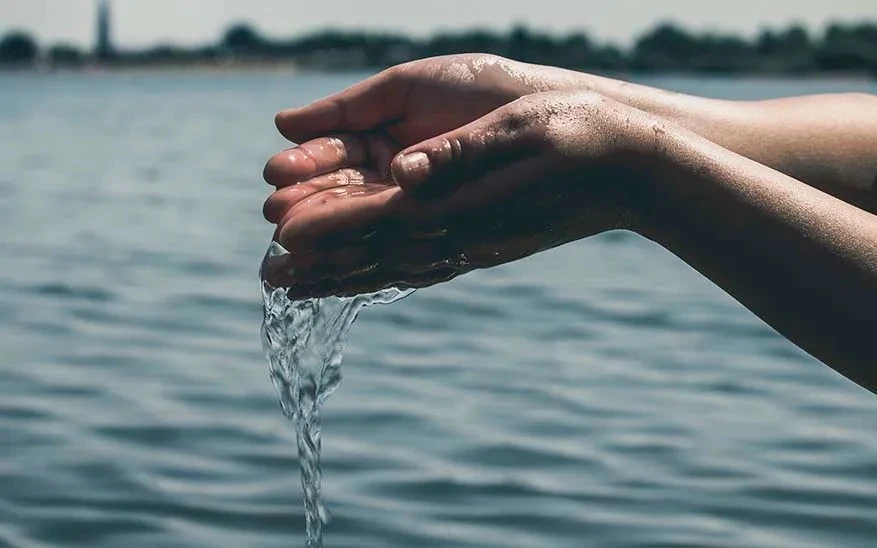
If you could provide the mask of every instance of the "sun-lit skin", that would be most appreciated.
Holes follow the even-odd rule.
[[[277,188],[265,205],[266,218],[277,225],[275,237],[291,253],[267,266],[269,279],[300,297],[372,291],[388,285],[428,286],[475,269],[502,264],[610,229],[631,230],[655,241],[698,270],[803,349],[869,390],[877,389],[877,355],[871,337],[877,301],[877,217],[872,213],[877,133],[877,100],[868,96],[837,95],[743,104],[706,100],[555,69],[526,65],[488,56],[457,56],[419,61],[391,69],[308,106],[280,113],[275,122],[284,136],[303,145],[276,154],[265,167],[265,179]]]

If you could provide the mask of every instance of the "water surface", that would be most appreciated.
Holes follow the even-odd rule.
[[[474,273],[390,305],[364,310],[349,339],[341,388],[325,405],[323,421],[323,495],[333,514],[326,547],[445,547],[872,546],[877,535],[877,399],[808,357],[679,260],[640,238],[609,233],[494,270]],[[282,417],[258,340],[262,309],[255,275],[271,231],[259,213],[269,187],[259,179],[264,160],[285,144],[272,130],[273,113],[340,88],[362,75],[310,76],[282,74],[0,75],[0,83],[0,403],[0,547],[284,547],[301,545],[304,525],[294,431]],[[735,98],[850,90],[877,92],[868,82],[666,79],[656,83],[683,91]]]

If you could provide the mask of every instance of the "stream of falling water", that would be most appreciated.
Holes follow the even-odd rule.
[[[408,295],[411,291],[389,289],[372,294],[341,298],[335,297],[299,300],[291,300],[283,288],[273,288],[260,274],[264,313],[262,328],[263,347],[268,358],[271,379],[278,393],[282,411],[295,425],[306,518],[306,547],[311,548],[322,548],[322,527],[330,518],[321,500],[321,406],[340,384],[342,355],[349,331],[362,307],[377,303],[390,303]],[[278,243],[272,241],[264,260],[288,253]]]

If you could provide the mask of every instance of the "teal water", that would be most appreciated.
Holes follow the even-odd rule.
[[[334,516],[325,536],[326,547],[444,547],[873,546],[877,533],[877,399],[803,354],[709,282],[648,241],[612,233],[422,291],[391,305],[366,309],[352,331],[345,355],[343,384],[323,409],[322,493]],[[361,76],[297,76],[292,74],[0,75],[0,447],[0,547],[282,547],[301,546],[305,525],[294,432],[281,412],[267,373],[258,333],[263,311],[253,278],[272,232],[259,213],[269,188],[259,177],[265,158],[284,145],[272,128],[273,112],[334,91]],[[656,82],[674,89],[734,98],[848,90],[877,92],[873,83],[712,79],[664,79]]]

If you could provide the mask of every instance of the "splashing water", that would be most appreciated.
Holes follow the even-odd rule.
[[[341,361],[348,333],[362,307],[377,303],[390,303],[410,294],[411,290],[388,289],[372,294],[341,298],[335,297],[295,301],[290,299],[285,289],[271,287],[260,273],[264,313],[262,328],[263,346],[268,358],[271,379],[278,393],[282,411],[295,425],[305,507],[307,548],[322,548],[322,527],[330,518],[321,500],[321,472],[320,463],[321,441],[321,408],[326,399],[336,390],[341,381]],[[263,262],[288,252],[281,246],[273,241]]]

